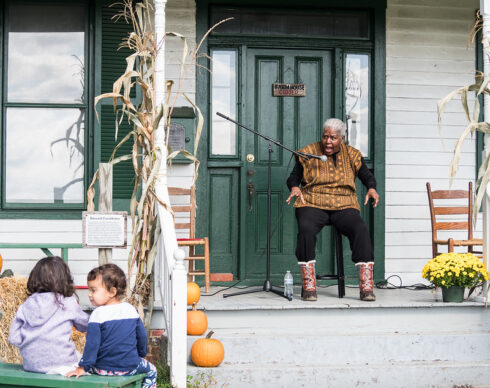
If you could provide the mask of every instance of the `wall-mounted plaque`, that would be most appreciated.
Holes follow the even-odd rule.
[[[127,244],[127,212],[82,212],[82,231],[83,247],[116,248],[126,248]]]
[[[300,84],[278,83],[273,83],[272,88],[273,96],[282,97],[302,97],[306,96],[306,88],[305,84]]]
[[[185,128],[182,124],[176,123],[171,123],[170,126],[169,141],[169,145],[173,152],[174,151],[185,150]]]

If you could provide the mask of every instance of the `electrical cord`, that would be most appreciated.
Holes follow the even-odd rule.
[[[245,289],[257,286],[252,286],[235,287],[246,279],[243,279],[238,281],[231,285],[217,291],[211,294],[202,293],[201,296],[213,296],[224,291],[228,290],[232,288]],[[280,212],[274,227],[271,231],[271,238],[273,237],[281,221],[283,216],[284,206],[280,206]],[[292,153],[285,171],[285,174],[283,179],[284,183],[281,190],[281,198],[283,197],[284,191],[284,187],[286,183],[288,174],[290,167],[291,162],[293,159],[293,155]],[[249,272],[254,272],[257,266],[265,254],[266,252],[266,247],[264,247],[261,254],[256,259],[254,264]],[[283,288],[283,286],[278,286],[279,288]]]
[[[417,283],[410,285],[403,285],[403,281],[399,275],[392,275],[382,281],[378,282],[375,284],[376,288],[381,289],[400,289],[415,290],[413,291],[420,290],[428,290],[436,288],[432,285],[428,285],[421,283]],[[388,280],[392,278],[397,278],[399,281],[399,285],[397,285],[393,284]]]

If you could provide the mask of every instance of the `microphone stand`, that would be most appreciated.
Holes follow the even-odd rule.
[[[270,281],[270,251],[271,229],[271,165],[272,143],[289,151],[294,154],[309,160],[311,156],[293,150],[283,145],[277,141],[254,130],[234,120],[219,112],[216,112],[217,115],[267,140],[268,140],[268,177],[267,200],[267,228],[266,251],[266,278],[262,289],[246,290],[228,294],[223,294],[223,298],[233,296],[259,292],[264,291],[273,293],[283,297],[291,301],[293,297],[288,297],[280,290],[274,289]]]

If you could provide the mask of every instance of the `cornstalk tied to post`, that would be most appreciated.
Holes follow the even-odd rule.
[[[156,194],[155,185],[161,172],[162,164],[170,161],[179,153],[192,160],[195,166],[194,179],[197,179],[197,171],[199,164],[196,155],[203,124],[203,118],[201,112],[191,99],[182,90],[182,83],[190,66],[196,66],[199,50],[206,35],[194,49],[190,49],[184,36],[176,33],[166,33],[164,38],[175,37],[180,38],[183,44],[180,72],[176,91],[172,91],[173,81],[166,81],[166,98],[160,104],[157,100],[155,89],[155,64],[158,52],[161,48],[157,42],[152,24],[152,2],[147,0],[134,4],[132,0],[126,0],[112,4],[121,10],[112,19],[123,20],[132,25],[133,30],[120,46],[127,48],[133,53],[126,58],[126,70],[114,83],[112,92],[99,95],[95,99],[95,106],[101,99],[112,98],[116,113],[115,130],[115,140],[118,136],[118,127],[122,120],[128,120],[133,129],[115,146],[109,161],[114,165],[125,160],[131,160],[135,176],[135,182],[130,202],[133,237],[128,259],[128,278],[136,273],[136,279],[132,288],[128,290],[128,300],[135,305],[143,317],[143,306],[148,304],[145,325],[149,325],[153,308],[152,285],[153,279],[152,275],[161,228],[156,209],[157,202],[173,215],[168,199],[168,192],[165,184],[164,196]],[[168,145],[172,111],[179,95],[183,96],[195,110],[198,118],[193,153],[183,150],[171,150]],[[167,149],[162,150],[156,136],[162,119],[167,129],[164,144]],[[93,210],[94,187],[99,174],[97,170],[88,191],[89,210]],[[131,138],[133,142],[131,154],[116,157],[117,151]],[[138,88],[141,92],[141,103],[136,108],[131,100],[130,93],[133,88]]]

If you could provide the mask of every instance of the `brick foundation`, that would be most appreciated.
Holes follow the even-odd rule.
[[[166,331],[162,329],[154,329],[149,331],[148,340],[148,353],[145,358],[149,361],[154,364],[158,362],[161,358],[162,344],[162,337]]]

